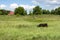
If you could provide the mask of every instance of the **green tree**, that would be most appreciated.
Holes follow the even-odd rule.
[[[42,14],[46,14],[47,13],[45,9],[43,11],[42,9]]]
[[[27,15],[27,11],[25,9],[24,11],[24,15]]]
[[[27,14],[26,10],[22,7],[17,7],[19,8],[16,8],[14,12],[16,16],[16,14],[22,15],[26,15]]]
[[[51,14],[55,14],[55,10],[51,10]]]
[[[29,15],[33,15],[32,11],[29,11]]]
[[[60,15],[60,7],[59,7],[55,9],[55,14],[56,14]]]
[[[47,14],[51,14],[52,13],[48,10],[47,9]]]
[[[0,11],[0,15],[2,15],[2,11]]]
[[[8,15],[10,11],[2,9],[0,9],[0,15]]]
[[[38,6],[37,6],[33,8],[33,14],[36,15],[40,15],[42,12],[42,8],[41,8]]]
[[[50,11],[48,10],[43,9],[42,12],[42,14],[50,14]]]

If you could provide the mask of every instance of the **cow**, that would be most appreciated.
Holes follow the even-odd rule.
[[[48,24],[46,23],[41,23],[36,26],[38,27],[48,27]]]

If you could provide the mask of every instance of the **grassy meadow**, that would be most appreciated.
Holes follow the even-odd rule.
[[[0,16],[0,40],[60,40],[60,16],[58,15],[45,15],[31,16],[18,16],[12,15],[14,16],[9,16],[3,15],[5,16],[1,15]],[[48,27],[46,28],[41,27],[37,27],[38,23],[39,25],[41,23],[47,23],[48,25]]]

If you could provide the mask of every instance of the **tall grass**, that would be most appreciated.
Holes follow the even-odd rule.
[[[0,15],[0,40],[60,40],[60,16],[58,15],[40,15],[36,16],[38,15],[34,16],[18,16],[18,17],[14,15],[12,16],[8,16],[4,15],[6,16]],[[47,23],[48,24],[48,28],[44,28],[42,27],[40,28],[36,26],[40,23]]]

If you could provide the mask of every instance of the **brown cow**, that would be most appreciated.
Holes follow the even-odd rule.
[[[48,27],[48,24],[46,23],[42,23],[37,26],[38,27]]]

